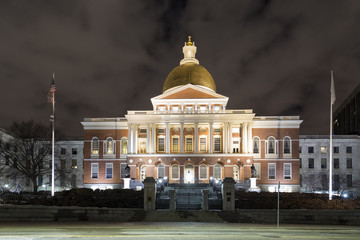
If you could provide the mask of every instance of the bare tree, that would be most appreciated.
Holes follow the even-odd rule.
[[[13,176],[20,175],[28,179],[32,182],[34,192],[37,192],[38,188],[38,181],[39,176],[43,176],[51,172],[49,153],[51,152],[50,131],[49,127],[47,127],[39,123],[35,123],[34,120],[20,123],[14,122],[10,128],[10,135],[13,137],[7,141],[0,144],[0,154],[3,160],[0,164],[0,170],[6,170],[9,175]]]

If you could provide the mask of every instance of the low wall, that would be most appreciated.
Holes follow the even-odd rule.
[[[147,212],[142,209],[110,208],[70,207],[34,206],[28,206],[14,205],[12,206],[0,206],[0,222],[53,222],[57,221],[61,222],[70,221],[89,221],[128,222],[216,222],[256,223],[263,224],[276,224],[277,219],[276,210],[251,210],[238,209],[234,212],[210,211],[211,212],[193,211],[176,211],[172,212],[166,211],[149,211]],[[307,210],[280,210],[280,224],[311,224],[334,225],[347,225],[360,226],[360,210]]]

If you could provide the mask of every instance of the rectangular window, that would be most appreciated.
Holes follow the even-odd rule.
[[[207,150],[207,138],[205,137],[200,137],[200,151],[201,151],[203,152]]]
[[[321,158],[321,167],[322,169],[326,169],[327,167],[327,158]]]
[[[347,158],[347,163],[346,161],[347,167],[347,169],[351,169],[352,167],[352,158]]]
[[[120,178],[124,178],[129,177],[127,175],[127,171],[125,169],[127,165],[126,163],[121,163],[120,166]]]
[[[221,133],[221,128],[214,128],[214,133]]]
[[[339,158],[334,158],[334,169],[338,169],[339,167]]]
[[[77,169],[77,159],[72,159],[72,169]]]
[[[109,179],[113,178],[113,164],[111,163],[106,163],[106,178]]]
[[[66,154],[66,148],[61,148],[61,153],[62,155]]]
[[[314,147],[310,146],[312,147],[308,147],[308,153],[314,153]]]
[[[327,152],[326,146],[321,146],[321,154],[326,154]]]
[[[164,134],[165,133],[165,129],[163,128],[158,128],[157,131],[159,134]]]
[[[216,111],[220,111],[221,109],[221,107],[219,106],[213,106],[213,110]]]
[[[205,106],[200,106],[199,108],[200,112],[205,113],[207,109],[207,107]]]
[[[322,174],[321,177],[321,186],[323,189],[327,189],[328,187],[328,182],[329,184],[328,178],[326,174]]]
[[[91,163],[91,178],[96,179],[99,177],[99,164],[97,163]]]
[[[173,106],[172,109],[173,112],[175,113],[179,112],[179,107],[177,106]]]
[[[188,152],[192,152],[193,150],[193,139],[190,137],[186,137],[186,147],[185,151]]]
[[[164,152],[165,150],[165,138],[159,137],[158,140],[158,151],[160,152]]]
[[[63,171],[66,167],[66,160],[65,159],[61,159],[60,165],[61,165],[60,167]]]
[[[200,179],[207,179],[207,166],[205,165],[200,165],[199,169],[200,167]]]
[[[352,146],[347,146],[346,149],[346,153],[352,153]]]
[[[334,179],[333,184],[333,190],[337,191],[338,189],[339,191],[340,185],[340,176],[338,175],[334,175],[333,181]]]
[[[77,148],[72,148],[72,155],[77,155]]]
[[[173,137],[172,140],[172,151],[175,152],[179,152],[179,138],[177,137]]]
[[[256,173],[255,177],[259,180],[261,179],[261,164],[259,163],[254,163],[254,166],[256,171],[255,175]]]
[[[140,128],[140,131],[138,132],[143,133],[147,133],[147,129],[144,128]]]
[[[165,109],[165,106],[159,106],[158,109],[160,111],[165,111],[166,107]]]
[[[313,169],[314,167],[314,158],[309,158],[308,161],[308,165],[309,169]]]
[[[299,168],[302,168],[302,158],[299,158],[299,166],[300,164]]]
[[[339,153],[339,148],[340,147],[337,146],[333,147],[333,153]]]
[[[171,174],[172,179],[179,179],[179,166],[177,165],[173,165],[171,169],[171,170],[172,176]]]
[[[268,163],[268,179],[272,180],[275,179],[276,179],[276,163]]]
[[[220,152],[221,150],[221,138],[219,137],[215,137],[214,140],[214,152]]]
[[[284,179],[292,179],[292,168],[291,170],[292,164],[290,163],[284,163]]]
[[[353,186],[352,181],[352,176],[353,175],[349,174],[346,176],[347,186],[348,187],[352,187]]]
[[[191,113],[193,111],[193,107],[191,106],[186,106],[186,111],[187,113]]]

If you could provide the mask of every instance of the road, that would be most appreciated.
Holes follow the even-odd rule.
[[[273,225],[246,224],[208,223],[108,223],[93,223],[0,223],[0,240],[42,240],[46,239],[55,240],[62,240],[75,239],[79,240],[86,239],[97,240],[104,239],[145,240],[185,240],[189,239],[204,240],[222,240],[245,239],[255,240],[274,239],[292,239],[290,240],[304,239],[308,240],[315,239],[360,239],[360,227],[338,226],[331,226],[289,225],[280,226],[278,229]]]

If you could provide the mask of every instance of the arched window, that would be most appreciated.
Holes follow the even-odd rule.
[[[275,154],[275,146],[276,148],[275,142],[275,138],[273,137],[269,137],[268,140],[267,153],[270,154]]]
[[[221,172],[221,166],[220,164],[216,164],[215,163],[214,168],[213,178],[218,180],[221,179],[222,179]]]
[[[174,179],[179,179],[179,166],[178,164],[174,164],[173,166],[172,164],[171,171],[171,178]]]
[[[106,140],[106,149],[105,147],[106,151],[105,154],[114,154],[114,140],[110,137],[109,136]]]
[[[290,154],[291,152],[291,139],[289,137],[285,137],[283,141],[283,153],[286,154]]]
[[[233,176],[234,180],[239,180],[239,170],[238,166],[233,166]]]
[[[260,152],[260,141],[259,137],[254,137],[253,142],[253,153],[255,154],[259,154]]]
[[[94,137],[91,142],[91,154],[96,155],[100,154],[99,153],[99,139],[96,137]]]
[[[128,142],[126,138],[122,138],[121,141],[121,154],[127,154],[128,148]]]
[[[207,179],[207,166],[205,164],[201,164],[199,168],[199,178],[202,179]]]
[[[165,176],[165,168],[164,164],[159,164],[158,167],[158,178],[164,178]]]
[[[146,167],[144,164],[142,167],[141,165],[140,172],[140,180],[145,180],[146,176]]]

